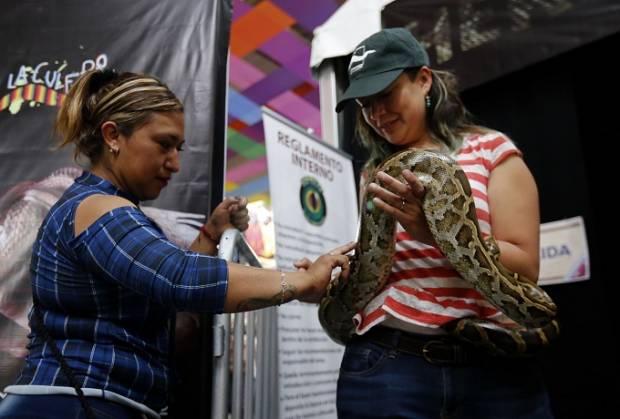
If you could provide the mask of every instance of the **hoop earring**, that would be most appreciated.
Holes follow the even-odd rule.
[[[425,105],[427,109],[430,109],[431,107],[431,99],[430,95],[426,95],[425,98]]]

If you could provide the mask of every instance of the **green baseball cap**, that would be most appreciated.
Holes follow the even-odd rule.
[[[428,54],[422,46],[406,28],[388,28],[380,31],[367,38],[358,45],[353,52],[348,69],[350,83],[336,107],[336,112],[340,112],[348,101],[356,98],[370,96],[380,92],[391,84],[405,69],[430,65]]]

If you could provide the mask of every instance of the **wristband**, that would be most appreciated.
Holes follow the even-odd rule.
[[[216,240],[207,229],[206,226],[207,225],[206,223],[202,225],[200,229],[200,232],[205,235],[208,239],[217,244],[219,243],[219,240]]]

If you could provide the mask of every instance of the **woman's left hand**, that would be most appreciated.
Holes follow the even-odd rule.
[[[422,207],[422,199],[425,193],[425,188],[416,176],[409,170],[405,170],[401,173],[406,181],[406,184],[390,176],[384,172],[378,172],[376,179],[382,184],[370,183],[367,188],[367,192],[374,194],[373,203],[376,207],[390,215],[392,215],[414,239],[432,246],[436,246],[435,241],[428,227]]]
[[[212,213],[204,227],[211,238],[217,242],[225,230],[231,228],[235,228],[241,231],[245,231],[249,225],[249,216],[247,206],[247,199],[243,197],[225,198],[215,209]]]
[[[241,231],[242,232],[248,229],[250,220],[247,205],[248,202],[246,198],[242,197],[234,197],[235,202],[229,207],[229,211],[230,221],[233,227]]]
[[[306,257],[294,262],[294,266],[300,271],[304,272],[311,271],[315,278],[311,283],[313,285],[312,290],[305,295],[300,301],[315,303],[319,303],[324,295],[328,283],[336,278],[340,281],[346,281],[349,273],[349,257],[343,260],[341,256],[345,255],[355,248],[356,242],[351,242],[338,247],[321,256],[313,262]],[[340,266],[342,270],[333,278],[333,269],[336,265]]]

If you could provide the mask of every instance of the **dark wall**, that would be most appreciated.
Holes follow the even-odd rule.
[[[616,165],[616,146],[620,138],[618,131],[620,87],[617,82],[620,64],[613,56],[620,46],[620,33],[609,37],[464,92],[462,96],[467,106],[480,122],[510,135],[524,153],[525,160],[535,176],[539,188],[542,223],[580,215],[585,219],[591,262],[591,281],[545,287],[558,305],[562,332],[561,340],[541,357],[557,418],[616,417],[613,408],[618,387],[616,375],[618,352],[615,340],[619,336],[615,308],[617,276],[614,271],[616,248],[614,244],[616,224],[612,218],[618,213],[614,209],[616,176],[610,170]]]

